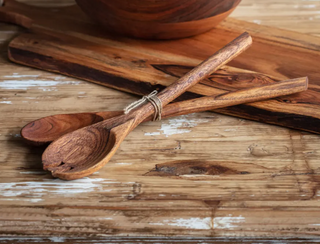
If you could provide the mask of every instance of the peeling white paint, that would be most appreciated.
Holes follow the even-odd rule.
[[[197,218],[181,218],[169,220],[164,220],[163,222],[153,223],[149,223],[152,225],[167,225],[174,226],[183,227],[187,229],[191,229],[206,230],[211,229],[211,217],[199,218],[195,217]]]
[[[73,194],[78,194],[92,192],[92,191],[109,192],[113,189],[107,189],[103,188],[108,186],[109,183],[117,183],[115,182],[105,181],[108,179],[96,178],[83,178],[69,182],[58,179],[41,181],[37,182],[22,182],[0,183],[0,196],[7,197],[25,197],[20,199],[25,201],[36,202],[41,201],[43,197],[56,197],[57,195],[66,196]],[[15,198],[2,198],[2,200],[12,200]]]
[[[253,23],[259,24],[259,25],[263,22],[260,20],[253,20]]]
[[[64,242],[65,240],[65,238],[63,237],[49,237],[48,239],[52,241],[53,242]]]
[[[120,163],[115,163],[118,165],[132,165],[132,163],[118,162]]]
[[[160,132],[154,132],[150,133],[145,133],[145,136],[149,136],[160,135]]]
[[[12,102],[10,101],[0,101],[0,103],[7,104],[12,104]]]
[[[200,123],[204,123],[210,121],[207,119],[198,118],[198,115],[194,114],[190,114],[188,115],[184,115],[171,119],[166,120],[168,121],[163,121],[160,129],[157,129],[161,132],[151,132],[145,133],[146,136],[155,135],[159,135],[160,133],[168,137],[172,135],[179,134],[187,133],[191,132],[191,128],[195,127],[196,126]]]
[[[29,199],[29,201],[35,203],[40,202],[43,200],[40,198],[31,198],[33,199]]]
[[[308,4],[310,5],[302,5],[303,8],[314,8],[317,6],[313,4]]]
[[[5,78],[37,78],[41,75],[21,75],[18,73],[14,73],[11,75],[2,76]]]
[[[240,223],[244,223],[245,222],[245,218],[240,215],[241,216],[235,217],[231,216],[225,217],[215,217],[214,220],[214,228],[219,229],[227,229],[234,228],[238,227]]]
[[[223,131],[228,132],[238,131],[236,130],[238,129],[226,129]]]
[[[54,86],[61,85],[67,85],[65,84],[77,85],[81,83],[80,81],[58,81],[40,80],[3,80],[0,84],[0,88],[4,89],[15,90],[26,90],[32,88],[37,88],[46,91],[52,90],[53,88],[57,88]],[[46,87],[52,87],[52,89],[48,88],[43,88]]]
[[[54,86],[61,85],[69,84],[73,85],[77,85],[81,83],[81,81],[74,81],[66,80],[65,81],[66,77],[56,77],[52,80],[45,80],[40,78],[39,79],[40,75],[21,75],[18,73],[12,73],[14,74],[10,75],[3,76],[4,80],[0,82],[0,88],[4,89],[17,90],[26,90],[32,88],[36,88],[41,89],[44,91],[49,91],[56,90]],[[52,88],[47,88],[47,87],[51,87]]]

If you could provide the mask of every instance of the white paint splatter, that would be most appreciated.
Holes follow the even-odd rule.
[[[160,135],[160,132],[154,132],[150,133],[145,133],[145,136],[149,136]]]
[[[12,73],[14,74],[10,75],[3,76],[4,80],[0,82],[0,88],[4,89],[17,90],[26,90],[32,88],[36,88],[41,89],[44,91],[49,91],[56,90],[54,86],[68,84],[74,85],[77,85],[81,83],[81,81],[70,81],[66,80],[65,81],[66,77],[55,77],[54,80],[47,80],[39,79],[40,75],[21,75],[18,73]],[[52,88],[47,88],[50,87]]]
[[[259,25],[263,22],[260,20],[253,20],[253,23],[259,24]]]
[[[40,202],[43,200],[40,198],[31,198],[33,199],[29,199],[29,201],[35,203]]]
[[[207,229],[205,230],[211,229],[211,218],[209,217],[203,218],[199,218],[195,217],[197,218],[186,218],[188,219],[183,218],[168,220],[164,220],[163,222],[155,223],[149,223],[152,225],[167,225],[174,226],[183,227],[187,229],[195,229],[202,230]]]
[[[160,222],[152,223],[150,221],[149,225],[162,225],[162,226],[166,224]]]
[[[118,165],[132,165],[132,163],[118,162],[120,163],[115,163]]]
[[[0,88],[4,89],[17,90],[26,90],[32,88],[36,88],[41,89],[45,91],[52,90],[48,88],[43,88],[46,87],[51,87],[55,88],[55,86],[59,85],[63,85],[67,84],[76,85],[82,83],[79,81],[57,81],[39,80],[5,80],[1,82],[0,83]]]
[[[8,75],[2,77],[6,78],[37,78],[41,75],[21,75],[18,73],[13,73],[13,75]]]
[[[310,5],[302,5],[303,8],[314,8],[317,6],[313,4],[308,4]]]
[[[226,129],[223,131],[228,132],[237,131],[237,129]]]
[[[191,132],[191,128],[192,128],[196,126],[200,123],[204,123],[209,121],[210,120],[199,118],[198,119],[198,115],[194,114],[190,114],[188,115],[184,115],[177,117],[173,119],[168,119],[167,121],[169,122],[164,121],[162,122],[161,127],[162,128],[158,129],[161,133],[167,137],[171,136],[171,135],[187,133]],[[152,132],[150,133],[145,133],[145,135],[159,135],[158,132]]]
[[[0,101],[0,103],[7,104],[12,104],[12,102],[10,101]]]
[[[52,241],[53,242],[64,242],[65,240],[65,238],[63,237],[49,237],[48,239]]]
[[[83,178],[69,182],[58,179],[52,180],[47,180],[39,182],[22,182],[4,183],[0,183],[0,196],[7,197],[20,197],[27,196],[29,197],[20,198],[25,201],[37,202],[45,196],[50,197],[55,197],[58,195],[67,196],[71,194],[75,194],[86,193],[96,191],[110,192],[112,189],[104,189],[104,186],[109,186],[105,184],[112,184],[117,182],[111,182],[101,178]],[[12,200],[12,198],[2,198],[2,200]]]
[[[237,217],[232,217],[230,214],[229,217],[215,217],[214,220],[214,228],[219,229],[228,229],[238,227],[240,223],[241,223],[245,222],[245,218],[241,216],[241,215]]]

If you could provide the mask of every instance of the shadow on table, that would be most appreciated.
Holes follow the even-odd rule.
[[[18,166],[11,170],[16,170],[23,174],[31,176],[36,178],[40,178],[53,179],[52,175],[48,172],[43,170],[42,165],[42,160],[41,158],[43,153],[47,146],[34,146],[29,144],[25,141],[18,135],[20,135],[17,131],[13,131],[9,134],[15,136],[10,137],[7,141],[9,148],[13,150],[13,154],[9,155],[9,157],[15,157],[18,161],[16,165],[14,166]]]

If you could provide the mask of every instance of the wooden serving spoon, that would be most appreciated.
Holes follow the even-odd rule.
[[[259,101],[303,91],[307,89],[308,80],[307,77],[284,81],[252,88],[243,89],[219,95],[200,98],[187,101],[172,103],[164,107],[162,114],[162,118],[166,118],[180,115],[209,110],[246,103]],[[106,112],[86,113],[61,114],[45,117],[31,122],[22,128],[21,135],[28,143],[38,146],[47,144],[70,132],[123,114],[123,111],[104,111]],[[152,116],[148,116],[143,122],[152,120]]]
[[[127,135],[137,126],[156,111],[150,102],[140,107],[125,115],[121,115],[83,128],[67,134],[50,144],[42,156],[43,169],[51,171],[52,175],[61,179],[69,180],[81,178],[89,175],[98,170],[106,164],[114,154]],[[247,49],[252,43],[252,39],[248,33],[244,33],[213,55],[182,77],[159,93],[158,97],[161,102],[163,107],[165,106],[201,80],[207,77],[213,72]]]

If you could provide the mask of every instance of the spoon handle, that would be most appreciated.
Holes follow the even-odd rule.
[[[245,32],[207,59],[201,63],[178,80],[170,85],[165,89],[161,92],[160,92],[158,96],[164,106],[178,97],[187,90],[202,80],[206,78],[212,73],[239,55],[252,45],[252,37],[246,32]]]
[[[172,101],[198,82],[206,78],[212,73],[246,50],[252,43],[252,39],[250,35],[246,32],[245,32],[207,59],[201,63],[185,75],[175,82],[170,85],[158,94],[158,98],[159,98],[161,102],[163,107]],[[153,106],[149,102],[147,104],[134,111],[133,115],[137,118],[136,125],[142,122],[143,120],[154,112]]]
[[[291,80],[283,81],[257,87],[244,89],[211,96],[207,96],[191,100],[183,101],[169,104],[163,108],[162,118],[166,118],[175,116],[204,111],[247,103],[260,101],[280,96],[284,96],[306,90],[308,85],[308,78],[304,77]],[[35,145],[42,145],[53,141],[57,139],[61,136],[67,133],[98,122],[118,116],[122,115],[124,111],[103,111],[105,112],[89,113],[84,113],[56,115],[45,117],[29,123],[21,130],[21,135],[26,141]],[[144,120],[144,122],[152,120],[153,116],[151,115]],[[279,105],[275,100],[275,106]]]
[[[212,110],[225,107],[254,102],[261,101],[281,96],[284,96],[304,91],[308,89],[308,79],[309,78],[305,77],[295,79],[278,82],[271,84],[229,92],[222,94],[214,96],[207,96],[190,100],[168,104],[164,109],[162,114],[162,118],[166,118],[176,116],[192,113],[205,111]],[[149,116],[145,121],[149,121],[152,120],[153,116]]]
[[[285,96],[304,91],[308,89],[308,78],[306,77],[287,80],[265,85],[228,92],[222,94],[210,96],[206,96],[199,98],[179,102],[171,103],[164,107],[161,115],[162,119],[182,115],[193,113],[207,111],[242,104],[246,104],[254,102],[258,102],[273,98]],[[108,119],[118,115],[122,114],[122,111],[106,111],[102,112],[93,113],[105,119]],[[143,121],[144,122],[151,121],[153,118],[152,114]],[[92,124],[91,122],[86,124],[82,127]]]

